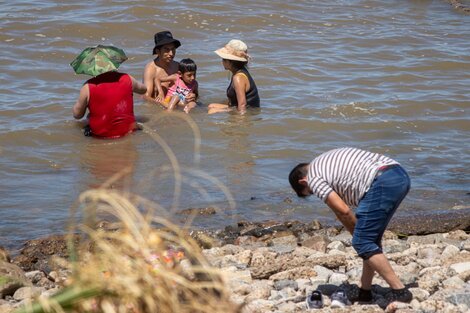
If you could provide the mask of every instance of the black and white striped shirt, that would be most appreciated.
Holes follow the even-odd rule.
[[[355,148],[339,148],[324,153],[317,157],[310,163],[307,177],[309,186],[314,194],[325,202],[329,194],[334,190],[348,206],[355,208],[363,196],[368,190],[374,179],[379,168],[385,165],[397,164],[399,163],[390,158],[380,154],[370,152]]]

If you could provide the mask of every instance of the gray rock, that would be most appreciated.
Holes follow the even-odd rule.
[[[311,282],[310,279],[307,279],[301,278],[294,281],[297,283],[298,289],[299,291],[304,292],[307,288],[311,286]]]
[[[383,252],[387,254],[390,253],[392,253],[403,252],[407,247],[406,243],[402,241],[398,240],[384,240],[383,243]]]
[[[338,286],[342,284],[348,280],[348,276],[346,274],[340,273],[334,273],[330,276],[329,280],[329,284],[330,284]]]
[[[345,245],[340,241],[334,241],[329,244],[328,243],[327,249],[328,251],[333,250],[345,251]]]
[[[45,291],[45,289],[41,287],[22,287],[15,291],[13,298],[17,301],[19,301],[27,299],[31,299],[35,297],[40,295],[41,293]]]
[[[421,302],[429,298],[430,294],[428,291],[420,288],[409,288],[410,292],[413,294],[413,298]]]
[[[460,289],[465,283],[464,281],[457,276],[454,276],[444,280],[442,283],[443,287],[449,289]]]
[[[449,276],[453,276],[457,274],[464,273],[462,272],[470,271],[470,262],[463,262],[461,263],[456,263],[449,266],[448,274]]]
[[[345,246],[351,246],[352,244],[352,237],[350,233],[345,231],[332,238],[332,241],[338,241],[342,242]]]
[[[436,247],[438,246],[432,245],[426,245],[428,246],[423,246],[418,248],[418,252],[417,254],[418,258],[423,259],[437,259],[439,258],[441,254],[441,250]]]
[[[462,245],[460,246],[462,250],[470,251],[470,239],[468,239],[466,240],[460,244]]]
[[[408,237],[407,242],[407,244],[412,245],[418,245],[418,246],[430,244],[435,244],[441,242],[444,238],[442,234],[428,234],[430,235],[420,236],[412,236]]]
[[[448,245],[444,250],[441,255],[442,260],[444,261],[449,259],[459,254],[460,250],[457,246],[452,245]]]
[[[290,280],[278,280],[274,282],[274,288],[279,291],[283,289],[288,287],[294,289],[294,290],[298,290],[298,285],[296,281]]]
[[[328,281],[330,276],[334,273],[333,271],[327,268],[322,266],[317,265],[313,267],[314,271],[317,273],[316,278],[321,279],[325,279],[323,280]]]
[[[270,251],[273,251],[280,254],[287,253],[294,251],[297,246],[297,239],[298,238],[293,235],[286,235],[288,236],[284,236],[275,238],[274,237],[268,245],[270,247]]]
[[[33,284],[35,284],[41,280],[41,279],[46,277],[45,273],[41,271],[37,270],[33,271],[25,273],[25,275],[29,281],[30,280]]]

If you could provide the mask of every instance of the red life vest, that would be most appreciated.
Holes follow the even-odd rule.
[[[130,76],[126,74],[115,72],[108,72],[97,76],[87,81],[89,89],[89,99],[88,103],[89,115],[89,123],[93,136],[104,138],[116,138],[121,137],[131,132],[135,129],[135,119],[133,109],[133,99],[132,82]]]

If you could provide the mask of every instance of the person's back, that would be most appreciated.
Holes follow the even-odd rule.
[[[135,120],[133,108],[133,95],[132,82],[130,76],[124,73],[112,72],[107,72],[91,79],[87,81],[89,89],[89,100],[88,104],[89,112],[89,123],[93,136],[107,138],[115,138],[124,136],[135,129]]]
[[[247,67],[242,67],[237,73],[236,75],[240,74],[245,75],[248,80],[250,87],[246,94],[246,105],[250,107],[260,107],[260,99],[257,87],[251,75],[246,68]],[[231,81],[227,89],[227,96],[229,100],[229,106],[238,106],[238,101],[235,89],[233,85],[233,81]]]

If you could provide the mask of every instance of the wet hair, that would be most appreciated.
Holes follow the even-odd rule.
[[[289,182],[291,186],[296,193],[299,197],[304,197],[306,196],[302,194],[302,190],[306,187],[298,182],[298,181],[307,176],[308,172],[308,163],[300,163],[295,167],[293,169],[289,175]]]
[[[187,58],[186,59],[182,59],[179,63],[179,70],[182,74],[188,72],[196,72],[197,70],[197,66],[195,62],[191,59]]]

